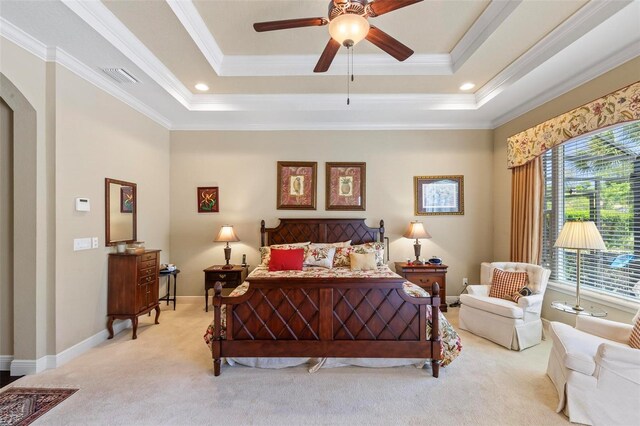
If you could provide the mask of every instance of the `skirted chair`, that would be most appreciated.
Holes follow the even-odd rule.
[[[459,316],[459,326],[463,329],[490,340],[507,348],[515,350],[522,350],[540,343],[542,336],[542,322],[540,317],[544,293],[546,289],[550,274],[549,270],[537,265],[511,262],[481,263],[481,285],[471,285],[467,287],[468,294],[462,294],[460,298],[461,306]],[[489,296],[492,282],[493,273],[496,268],[509,272],[526,272],[528,277],[527,287],[531,290],[532,295],[520,297],[517,302]]]
[[[563,410],[572,422],[593,425],[640,425],[640,350],[630,346],[630,337],[634,326],[603,319],[584,316],[577,316],[575,328],[559,322],[550,322],[549,333],[553,344],[548,364],[547,373],[556,387],[559,398],[558,412]],[[634,319],[634,324],[640,314],[640,310]]]

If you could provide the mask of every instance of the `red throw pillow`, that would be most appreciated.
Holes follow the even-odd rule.
[[[298,249],[271,249],[271,255],[269,263],[269,271],[299,270],[302,270],[304,258],[304,248]]]
[[[504,296],[519,292],[527,285],[528,280],[528,276],[527,272],[510,272],[495,268],[493,272],[492,281],[489,293],[489,297],[503,298]]]

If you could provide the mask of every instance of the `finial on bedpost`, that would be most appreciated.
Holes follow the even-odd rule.
[[[260,230],[261,234],[261,247],[265,246],[265,235],[266,231],[265,220],[261,220],[261,226]]]
[[[380,229],[379,227],[380,235],[380,242],[384,242],[384,235],[385,231],[384,226],[384,220],[380,220]]]

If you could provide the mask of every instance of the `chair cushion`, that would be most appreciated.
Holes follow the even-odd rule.
[[[527,272],[508,272],[498,268],[494,268],[489,296],[492,297],[499,298],[516,293],[526,286],[528,278]]]
[[[514,302],[497,298],[465,294],[461,294],[461,303],[464,305],[508,318],[519,319],[523,318],[523,310]]]
[[[629,346],[636,349],[640,349],[640,317],[636,317],[633,329],[632,329],[629,340]]]

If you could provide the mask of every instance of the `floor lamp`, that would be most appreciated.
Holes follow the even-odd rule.
[[[600,233],[596,227],[594,222],[590,221],[570,221],[565,223],[553,247],[577,250],[576,261],[577,266],[576,273],[576,305],[572,308],[576,311],[582,311],[585,309],[580,306],[581,250],[605,250],[606,247]]]

